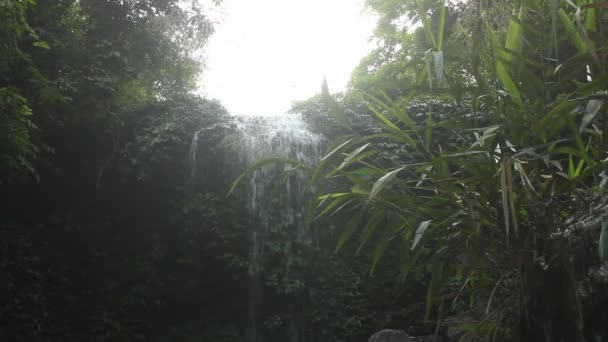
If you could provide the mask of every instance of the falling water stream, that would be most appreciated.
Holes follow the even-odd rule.
[[[285,171],[290,171],[293,165],[268,165],[255,170],[248,179],[245,190],[251,215],[259,222],[261,227],[251,231],[251,243],[249,255],[250,291],[249,313],[250,317],[250,342],[258,341],[258,319],[257,315],[259,303],[261,261],[264,256],[264,238],[270,228],[296,229],[296,239],[301,240],[305,239],[304,228],[304,208],[306,208],[306,174],[300,170],[292,170],[290,177],[283,178]],[[320,160],[325,141],[322,136],[311,131],[300,115],[290,115],[266,116],[235,116],[232,129],[227,133],[219,147],[223,150],[227,158],[238,162],[243,171],[257,162],[271,158],[281,158],[293,160],[305,166],[313,166]],[[205,127],[195,133],[191,144],[190,155],[192,166],[192,176],[194,176],[197,166],[197,157],[200,134],[204,134]],[[289,259],[285,273],[289,273]]]

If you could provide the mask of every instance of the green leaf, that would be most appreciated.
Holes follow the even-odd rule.
[[[432,86],[433,82],[432,81],[431,64],[433,60],[433,57],[432,52],[429,48],[429,50],[425,52],[425,59],[426,71],[428,76],[429,86],[430,91],[432,91]]]
[[[380,210],[374,213],[365,226],[361,235],[359,245],[356,254],[359,255],[362,249],[369,240],[372,235],[380,225],[380,224],[384,222],[387,216],[386,210]]]
[[[324,209],[324,210],[315,217],[314,220],[316,220],[322,217],[328,213],[339,205],[345,203],[348,198],[343,196],[344,197],[338,197],[333,199]],[[337,209],[341,209],[343,207],[341,207]]]
[[[39,40],[35,42],[34,41],[33,46],[41,48],[48,50],[50,49],[50,47],[47,42],[40,40]]]
[[[245,179],[263,167],[275,164],[288,164],[297,166],[301,164],[297,161],[285,158],[268,158],[270,159],[265,159],[258,162],[247,168],[232,184],[228,193],[228,196],[230,196],[238,185]]]
[[[375,109],[371,108],[372,112],[382,121],[384,127],[405,143],[411,146],[417,146],[416,142],[405,132],[398,127],[392,122],[382,114]]]
[[[490,37],[492,44],[494,52],[497,57],[494,58],[495,64],[495,70],[498,77],[501,83],[505,89],[509,94],[516,104],[523,106],[523,103],[519,91],[514,83],[504,62],[500,58],[502,51],[495,32],[488,25],[488,29],[490,32]]]
[[[597,114],[600,110],[603,104],[603,100],[593,99],[591,99],[588,103],[585,109],[581,123],[579,128],[579,132],[582,132],[594,119]]]
[[[420,223],[416,231],[413,242],[411,248],[412,250],[415,249],[418,244],[432,221],[433,220],[427,220],[429,221],[424,221]]]
[[[508,27],[506,36],[505,47],[509,52],[517,54],[521,53],[523,37],[523,30],[520,21],[523,20],[524,14],[524,6],[521,4],[517,20],[515,19],[511,19]],[[517,57],[513,54],[509,54],[509,61],[514,62]]]
[[[603,5],[600,3],[594,3],[593,4],[594,0],[589,0],[589,4],[582,7],[583,9],[587,9],[586,16],[585,25],[585,29],[589,31],[597,31],[596,15],[596,11],[597,5]],[[608,5],[608,3],[604,3],[604,5]]]
[[[321,160],[322,161],[323,161],[329,158],[333,155],[351,142],[352,142],[353,139],[348,139],[330,152],[324,156]]]
[[[369,143],[367,143],[351,152],[352,153],[348,154],[338,169],[340,170],[351,163],[355,157],[365,150],[369,145]]]
[[[443,0],[441,6],[439,22],[437,36],[438,34],[437,45],[437,50],[441,51],[443,48],[443,41],[445,24],[446,14],[446,7],[445,0]]]
[[[605,216],[602,221],[601,230],[599,239],[598,244],[598,253],[601,261],[605,263],[608,262],[608,216]]]
[[[427,117],[425,131],[425,149],[428,151],[426,152],[430,151],[430,146],[432,139],[432,132],[433,128],[432,113],[430,109],[429,110]]]
[[[335,249],[334,253],[338,253],[341,250],[345,243],[349,241],[354,233],[357,229],[360,223],[362,215],[360,211],[359,213],[354,215],[346,224],[344,229],[338,239],[337,245]]]
[[[431,311],[433,299],[440,290],[443,285],[443,275],[444,263],[437,261],[433,261],[431,268],[431,279],[427,291],[426,306],[425,319],[428,319]]]
[[[587,45],[584,42],[583,38],[581,37],[574,24],[570,19],[564,10],[560,8],[558,11],[558,15],[565,29],[567,34],[571,41],[580,53],[585,54],[589,53]]]
[[[444,65],[443,61],[443,51],[437,51],[433,52],[433,57],[438,86],[440,86],[441,82],[442,82]]]
[[[331,193],[329,194],[328,194],[317,197],[318,200],[325,200],[329,198],[333,198],[340,197],[352,194],[350,193]]]
[[[569,159],[568,170],[568,174],[567,174],[569,179],[571,179],[575,178],[575,172],[573,160],[572,156],[570,155]]]
[[[388,173],[379,179],[375,182],[369,195],[368,201],[371,201],[397,174],[397,173],[401,171],[406,167],[402,167],[400,168],[392,171]]]
[[[422,0],[416,0],[417,10],[418,8],[418,13],[422,22],[424,31],[427,37],[427,38],[434,48],[437,49],[438,47],[434,37],[432,33],[432,27],[429,19],[424,8]]]
[[[555,58],[559,60],[559,52],[557,34],[557,23],[558,13],[560,2],[560,0],[550,0],[551,19],[552,27],[552,34],[553,42],[555,50]]]

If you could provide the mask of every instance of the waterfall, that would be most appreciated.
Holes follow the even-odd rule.
[[[304,212],[308,202],[306,183],[306,175],[301,169],[293,169],[294,165],[267,165],[256,170],[251,175],[246,184],[242,184],[251,215],[258,223],[251,232],[251,243],[249,255],[250,291],[249,313],[250,317],[249,342],[255,342],[259,339],[257,315],[261,288],[265,238],[274,231],[279,229],[290,230],[292,239],[300,243],[307,243],[304,230]],[[266,117],[252,116],[233,116],[231,128],[225,136],[219,146],[224,152],[226,160],[235,162],[242,171],[259,161],[271,158],[284,158],[293,160],[305,166],[313,166],[320,160],[325,143],[322,136],[311,131],[306,123],[299,114]],[[200,130],[194,134],[190,151],[193,178],[197,168],[197,154]],[[289,273],[289,268],[292,263],[292,257],[289,250],[294,241],[284,241],[286,251],[285,278]]]
[[[189,154],[191,164],[190,167],[190,179],[193,180],[196,174],[197,164],[197,157],[199,141],[199,132],[201,131],[196,131],[193,136],[192,142],[190,147]]]
[[[319,135],[311,131],[300,115],[282,115],[266,117],[236,117],[235,124],[235,132],[227,136],[222,143],[226,151],[242,165],[249,166],[259,161],[271,158],[285,158],[294,160],[306,166],[312,166],[316,164],[321,156],[324,139]],[[282,216],[282,224],[287,225],[300,223],[302,219],[301,214],[302,196],[305,192],[304,174],[299,171],[294,172],[288,179],[282,179],[282,171],[289,171],[292,165],[285,165],[282,170],[278,170],[276,166],[270,165],[255,171],[249,179],[247,189],[250,209],[254,215],[264,220],[272,209],[276,209],[276,202],[281,202]],[[280,181],[284,181],[279,191],[274,191]],[[277,201],[269,201],[272,197]]]

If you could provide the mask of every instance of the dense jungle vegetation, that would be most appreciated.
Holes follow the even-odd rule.
[[[365,341],[374,333],[389,328],[440,341],[608,341],[608,199],[606,98],[608,94],[608,2],[604,0],[367,0],[366,5],[378,15],[374,49],[354,71],[346,92],[331,95],[325,83],[318,95],[294,104],[291,115],[301,114],[312,130],[325,137],[327,147],[314,166],[286,158],[265,159],[251,166],[239,164],[223,151],[222,143],[235,125],[220,102],[196,95],[197,79],[203,68],[199,61],[214,25],[196,0],[0,0],[0,321],[0,341],[281,341],[304,342]],[[267,199],[274,209],[254,216],[245,183],[259,170],[274,166],[282,175]],[[282,207],[291,197],[279,183],[300,180],[305,201]],[[302,209],[302,226],[279,219],[287,207]]]

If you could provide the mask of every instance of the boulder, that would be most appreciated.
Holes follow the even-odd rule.
[[[385,329],[378,332],[371,336],[368,342],[443,342],[447,340],[443,337],[438,335],[431,335],[415,337],[410,336],[402,330]],[[447,341],[452,341],[448,339]]]
[[[376,333],[369,338],[368,342],[413,342],[416,341],[406,333],[404,331],[400,330],[385,329]]]

